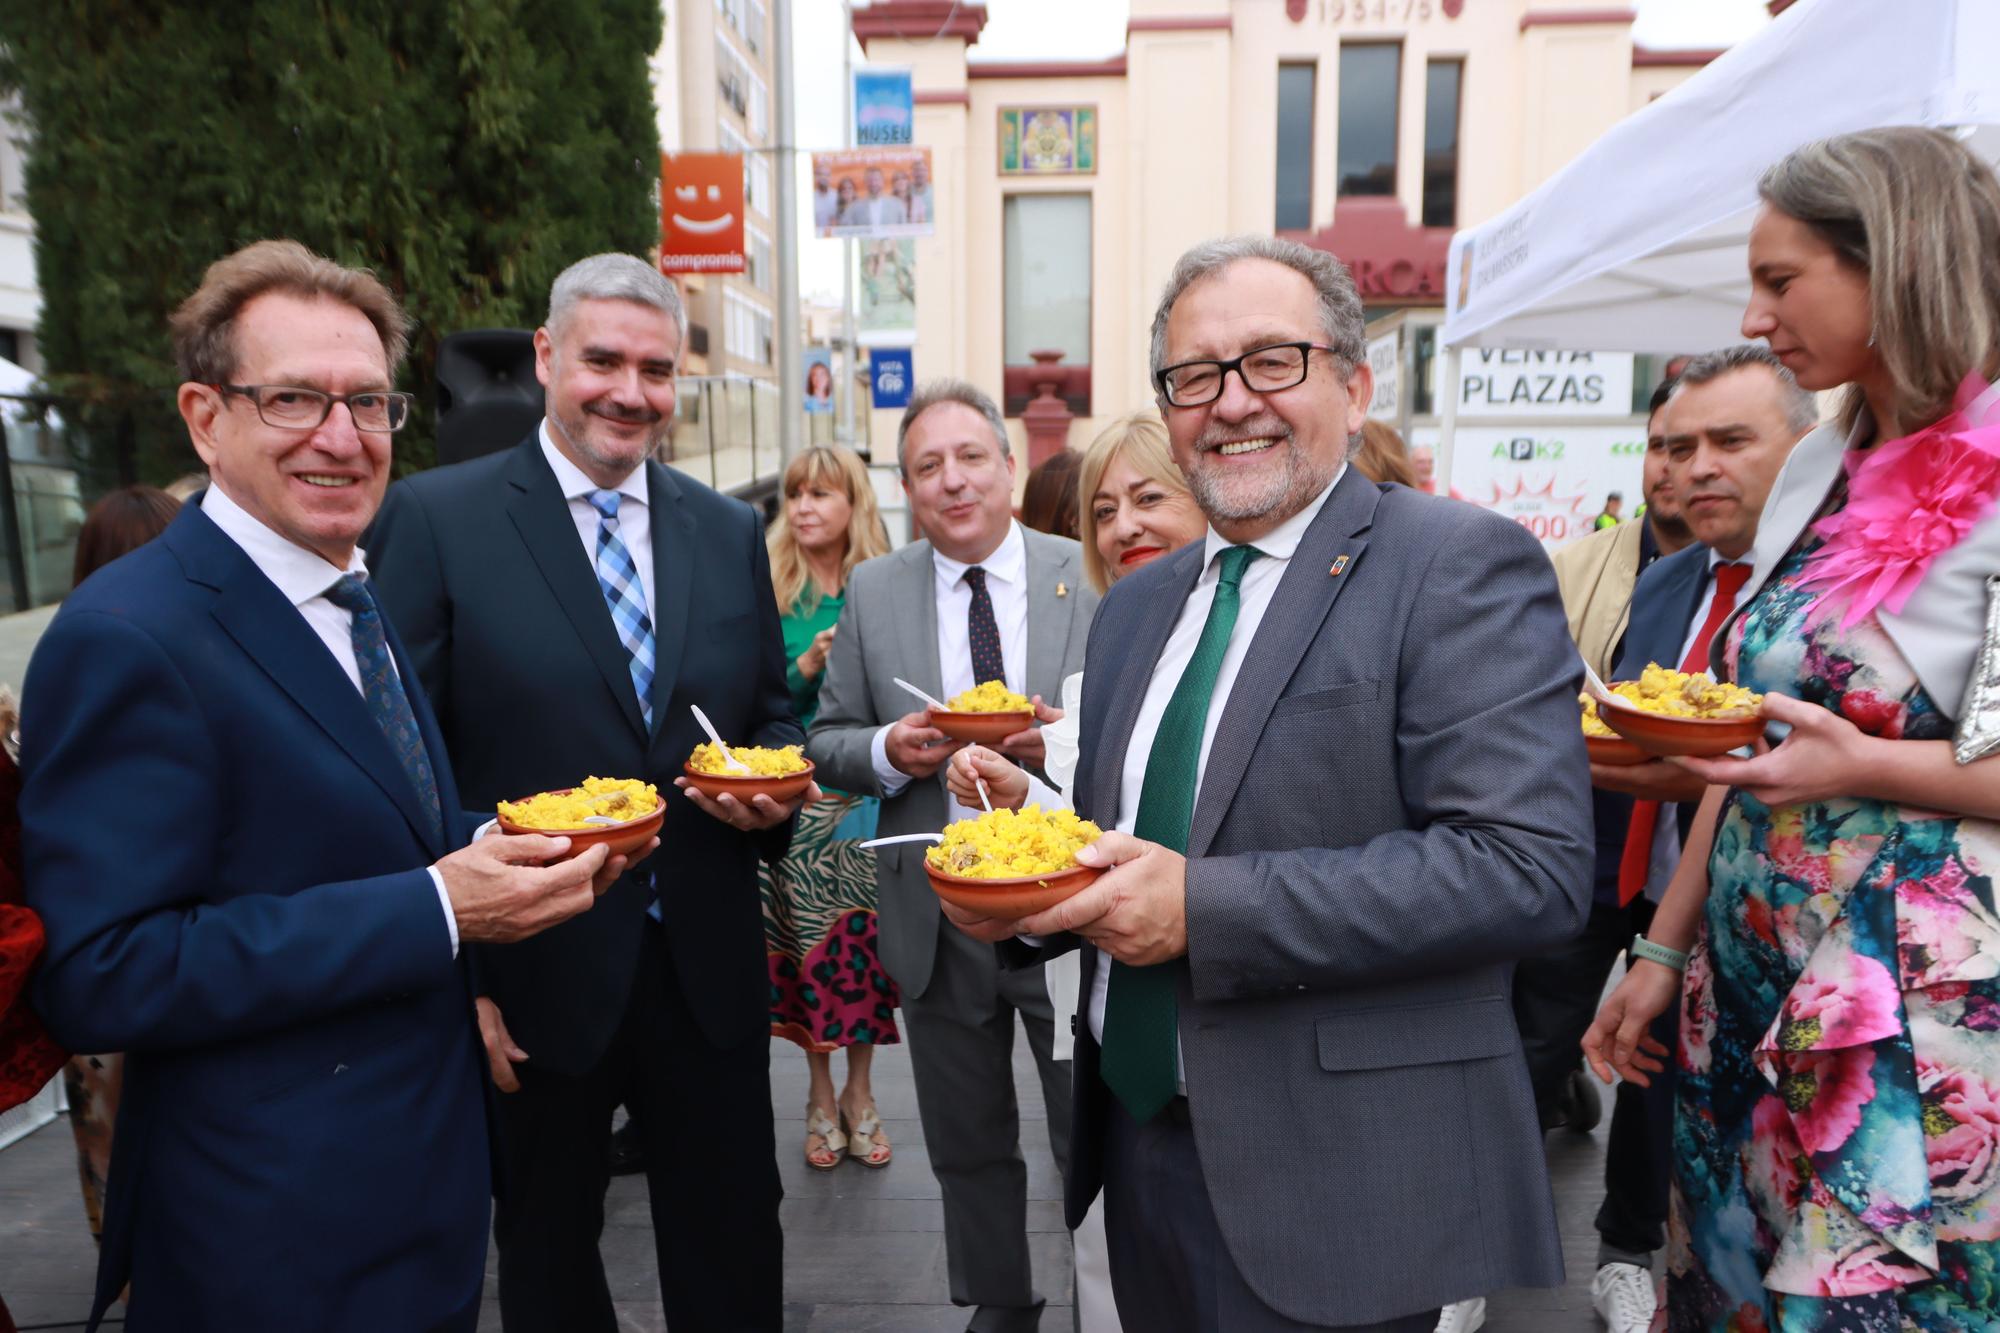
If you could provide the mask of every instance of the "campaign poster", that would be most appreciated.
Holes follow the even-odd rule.
[[[881,239],[934,234],[936,207],[930,148],[924,147],[893,147],[813,152],[814,222],[817,235],[828,238]]]
[[[902,409],[908,406],[913,384],[913,354],[910,348],[878,348],[870,350],[870,374],[873,406],[878,409]]]
[[[804,409],[808,414],[830,413],[834,405],[834,381],[830,349],[826,347],[807,347],[804,351]]]
[[[916,332],[915,242],[894,239],[868,241],[861,246],[857,319],[857,339],[863,346],[907,344],[913,340]]]
[[[666,273],[741,273],[746,267],[744,237],[745,183],[743,156],[730,153],[681,153],[661,155],[661,270]]]
[[[913,140],[913,104],[911,69],[869,66],[855,69],[853,76],[855,142],[862,147],[884,147],[910,144]]]

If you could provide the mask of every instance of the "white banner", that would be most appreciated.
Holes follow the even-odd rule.
[[[1633,357],[1628,353],[1467,349],[1462,358],[1458,412],[1461,420],[1524,419],[1542,420],[1551,417],[1618,417],[1632,413]]]
[[[1452,496],[1502,513],[1523,525],[1551,549],[1590,532],[1609,492],[1621,493],[1626,521],[1635,517],[1642,501],[1642,473],[1645,442],[1643,423],[1626,426],[1573,426],[1539,423],[1517,426],[1461,426],[1455,433]],[[1412,431],[1412,445],[1437,444],[1438,429],[1423,426]]]
[[[1368,413],[1372,418],[1393,424],[1399,419],[1401,382],[1400,331],[1393,331],[1368,341],[1366,345],[1366,359],[1373,377],[1373,394]]]

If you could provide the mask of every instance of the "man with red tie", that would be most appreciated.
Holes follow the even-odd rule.
[[[1795,443],[1818,422],[1816,403],[1765,346],[1747,343],[1690,358],[1659,415],[1669,480],[1696,544],[1652,563],[1640,576],[1632,594],[1630,620],[1613,678],[1635,679],[1650,661],[1689,672],[1707,670],[1711,638],[1733,608],[1748,573],[1758,519],[1772,484]],[[1593,1303],[1613,1333],[1641,1333],[1653,1317],[1652,1252],[1663,1243],[1673,1103],[1670,1074],[1647,1089],[1624,1083],[1617,1091],[1606,1162],[1607,1200],[1596,1218],[1600,1239]],[[1591,765],[1593,786],[1634,798],[1623,841],[1600,837],[1597,891],[1631,915],[1640,934],[1671,877],[1703,784],[1684,769],[1664,759],[1626,767]],[[1673,1046],[1677,1015],[1669,1013],[1654,1036]],[[1606,955],[1588,989],[1601,992],[1612,958]]]

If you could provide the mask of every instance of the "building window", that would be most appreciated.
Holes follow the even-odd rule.
[[[1343,44],[1340,49],[1337,163],[1338,196],[1394,196],[1396,189],[1397,133],[1401,43]]]
[[[1427,65],[1422,225],[1429,227],[1457,227],[1458,164],[1463,62],[1459,60],[1432,60]]]
[[[719,98],[741,115],[747,114],[749,83],[749,76],[747,68],[731,47],[718,36],[716,44],[716,74]]]
[[[1312,164],[1316,65],[1312,63],[1282,63],[1278,72],[1275,200],[1275,230],[1307,229],[1311,224]]]
[[[766,9],[761,0],[716,0],[716,10],[744,43],[753,56],[760,52],[766,20]]]
[[[749,153],[746,157],[748,175],[746,182],[747,203],[749,208],[767,218],[774,216],[772,197],[772,179],[770,163],[762,153]]]
[[[755,286],[767,293],[772,292],[773,272],[773,255],[771,243],[767,236],[753,226],[746,226],[746,275]]]
[[[1091,359],[1092,200],[1088,194],[1035,194],[1008,195],[1004,205],[1004,362],[1011,367],[1032,366],[1031,351],[1059,350],[1065,367],[1087,368]],[[1080,404],[1073,394],[1069,405],[1080,415],[1090,415],[1087,394]]]
[[[773,359],[773,319],[769,312],[735,291],[725,291],[725,347],[730,357],[769,366]]]
[[[766,141],[769,135],[769,94],[763,79],[753,72],[747,72],[748,86],[748,104],[747,117],[749,130],[753,138],[760,143]]]

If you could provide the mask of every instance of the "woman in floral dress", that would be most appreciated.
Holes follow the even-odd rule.
[[[857,843],[874,835],[877,801],[831,790],[801,811],[788,854],[777,866],[759,866],[771,994],[772,1032],[804,1047],[810,1068],[805,1155],[808,1166],[829,1171],[847,1154],[871,1168],[888,1165],[892,1152],[873,1099],[870,1077],[873,1046],[900,1040],[893,1016],[899,997],[877,957],[875,857]],[[767,541],[784,639],[793,707],[803,724],[810,725],[843,602],[844,583],[856,564],[890,549],[864,466],[852,451],[835,446],[810,448],[795,457],[782,478],[784,507]],[[837,1098],[832,1079],[832,1052],[847,1051],[847,1076]]]
[[[1992,876],[2000,866],[2000,762],[1983,757],[2000,739],[1953,719],[1992,715],[1974,668],[1988,611],[1986,581],[2000,566],[2000,318],[2000,182],[1951,136],[1899,128],[1846,136],[1803,148],[1767,173],[1750,245],[1752,297],[1743,332],[1766,340],[1806,389],[1851,385],[1839,420],[1801,440],[1766,502],[1744,607],[1717,638],[1718,667],[1767,697],[1767,715],[1791,729],[1778,747],[1751,759],[1682,760],[1711,785],[1675,878],[1638,957],[1584,1041],[1594,1069],[1644,1080],[1667,1054],[1643,1034],[1652,1017],[1682,999],[1667,1325],[1679,1331],[1984,1330],[2000,1326],[2000,920]]]

